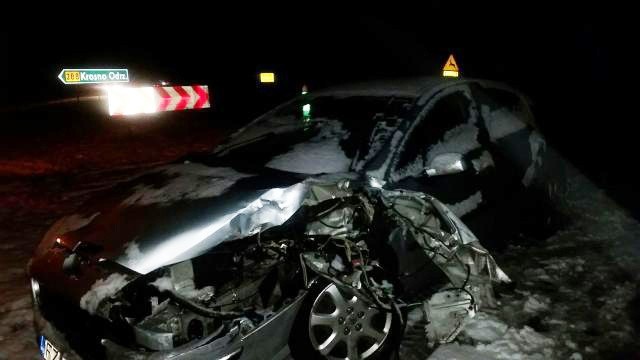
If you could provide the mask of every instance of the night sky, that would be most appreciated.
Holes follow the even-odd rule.
[[[562,8],[539,5],[506,8],[481,4],[470,5],[463,2],[436,1],[421,9],[409,4],[355,9],[294,7],[280,10],[228,14],[211,10],[202,13],[146,15],[143,21],[130,21],[56,24],[48,26],[9,28],[0,34],[0,107],[61,98],[84,92],[86,88],[64,86],[55,78],[63,67],[128,67],[133,80],[140,82],[166,80],[176,83],[203,82],[212,89],[214,107],[226,114],[254,115],[284,98],[297,93],[304,82],[312,89],[343,82],[404,76],[438,75],[449,53],[454,53],[464,76],[504,81],[522,90],[533,99],[538,120],[551,142],[577,162],[608,178],[634,159],[626,149],[635,141],[635,124],[628,116],[629,103],[619,83],[632,73],[635,66],[629,46],[633,44],[630,23],[619,18],[625,9],[610,4]],[[256,91],[256,73],[261,70],[274,70],[280,82],[273,95]],[[252,114],[241,114],[241,109],[251,108]]]
[[[355,80],[418,75],[437,75],[449,53],[455,53],[464,76],[502,80],[522,88],[533,96],[543,91],[549,81],[561,81],[568,85],[584,89],[584,84],[595,90],[613,77],[618,54],[623,53],[626,45],[621,34],[609,19],[592,11],[561,11],[554,7],[512,8],[510,12],[457,2],[455,8],[448,1],[437,1],[427,8],[421,9],[401,6],[380,8],[376,12],[292,8],[288,11],[224,16],[217,11],[209,18],[194,21],[159,19],[155,21],[113,23],[65,22],[42,26],[10,28],[0,36],[0,75],[5,83],[30,90],[25,92],[12,90],[0,99],[5,103],[14,103],[35,98],[48,99],[70,91],[55,78],[62,67],[129,67],[135,80],[203,81],[220,88],[237,87],[240,91],[254,87],[256,70],[273,69],[293,82],[303,81],[319,86]]]

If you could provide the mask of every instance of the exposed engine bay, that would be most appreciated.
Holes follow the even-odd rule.
[[[313,180],[301,206],[284,224],[265,228],[250,236],[226,242],[197,257],[155,270],[130,282],[115,294],[102,300],[96,310],[96,314],[114,324],[134,348],[155,351],[170,350],[201,338],[235,333],[244,337],[308,291],[314,282],[323,281],[349,290],[372,307],[397,315],[397,319],[405,319],[408,311],[420,308],[428,322],[424,335],[430,345],[452,341],[480,306],[496,306],[491,281],[509,281],[490,255],[462,222],[437,200],[426,194],[400,190],[389,191],[344,180],[337,182],[324,182]],[[420,272],[427,274],[417,280],[412,276]],[[269,221],[258,217],[250,221]]]

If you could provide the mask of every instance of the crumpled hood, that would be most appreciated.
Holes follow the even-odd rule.
[[[46,251],[58,237],[58,243],[69,249],[87,249],[86,253],[96,260],[109,259],[138,273],[145,274],[158,268],[195,257],[225,241],[252,235],[263,229],[282,224],[298,210],[307,191],[307,181],[288,173],[273,171],[257,174],[244,173],[229,167],[212,167],[195,163],[186,163],[162,167],[118,186],[86,204],[75,214],[65,217],[55,224],[44,239],[36,253]]]

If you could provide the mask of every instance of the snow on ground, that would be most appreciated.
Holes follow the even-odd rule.
[[[458,344],[450,344],[444,345],[437,349],[435,355],[437,359],[439,352],[454,353],[462,349],[464,353],[472,355],[471,360],[476,358],[501,359],[547,359],[554,358],[556,341],[526,325],[520,328],[510,326],[495,316],[479,313],[477,318],[473,319],[464,330],[462,337],[476,346],[468,345],[462,347]]]
[[[496,317],[483,312],[479,312],[476,317],[471,320],[464,329],[464,334],[469,337],[479,342],[492,342],[500,339],[504,337],[508,329],[508,325]]]
[[[31,323],[33,318],[32,308],[30,295],[23,294],[19,296],[11,296],[12,299],[8,303],[4,296],[2,300],[3,304],[0,308],[0,359],[4,360],[23,359],[37,359],[35,336]]]
[[[46,134],[37,132],[26,141],[22,133],[2,132],[0,146],[0,360],[12,360],[39,359],[32,323],[31,295],[26,265],[38,242],[52,223],[64,215],[71,214],[80,203],[97,191],[111,186],[140,172],[142,168],[166,163],[191,152],[211,150],[226,134],[225,125],[203,119],[196,122],[183,120],[201,115],[178,114],[155,116],[144,121],[103,123],[92,110],[85,112],[75,109],[22,116],[15,123],[28,124],[31,135],[40,115],[46,115]],[[75,227],[86,223],[91,218],[76,218]],[[79,121],[66,122],[70,114]],[[72,138],[74,141],[60,142],[61,138]],[[60,124],[53,132],[51,124]]]
[[[128,178],[141,170],[134,168],[127,168],[106,172],[102,171],[90,172],[79,175],[53,175],[45,177],[32,177],[20,178],[10,181],[5,179],[0,182],[0,360],[29,360],[40,359],[35,341],[36,337],[32,324],[33,318],[29,280],[26,271],[26,265],[37,244],[49,226],[62,215],[71,213],[79,204],[96,191],[112,185],[116,182]]]
[[[0,176],[26,176],[60,174],[118,168],[131,165],[148,166],[152,163],[168,163],[188,153],[212,150],[216,143],[224,138],[231,124],[222,119],[213,118],[205,112],[151,114],[147,116],[142,116],[133,121],[114,121],[96,112],[94,106],[74,108],[62,107],[56,110],[22,114],[2,113],[3,127],[0,131]],[[16,130],[13,125],[26,127],[21,130]],[[29,134],[29,138],[25,142],[25,134]]]
[[[569,193],[566,197],[571,218],[571,224],[541,243],[518,242],[500,254],[494,254],[498,262],[514,281],[513,288],[498,290],[500,308],[481,312],[467,326],[455,343],[440,346],[428,359],[466,359],[618,359],[637,358],[640,354],[638,306],[640,306],[640,265],[637,261],[640,251],[637,240],[640,236],[640,225],[587,179],[573,174]]]

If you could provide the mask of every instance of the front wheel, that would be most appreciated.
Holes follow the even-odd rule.
[[[291,353],[295,359],[343,359],[347,360],[382,359],[390,359],[397,348],[400,319],[394,312],[378,308],[355,296],[353,291],[348,288],[342,288],[333,283],[327,284],[317,284],[311,289],[294,325],[290,342]]]

